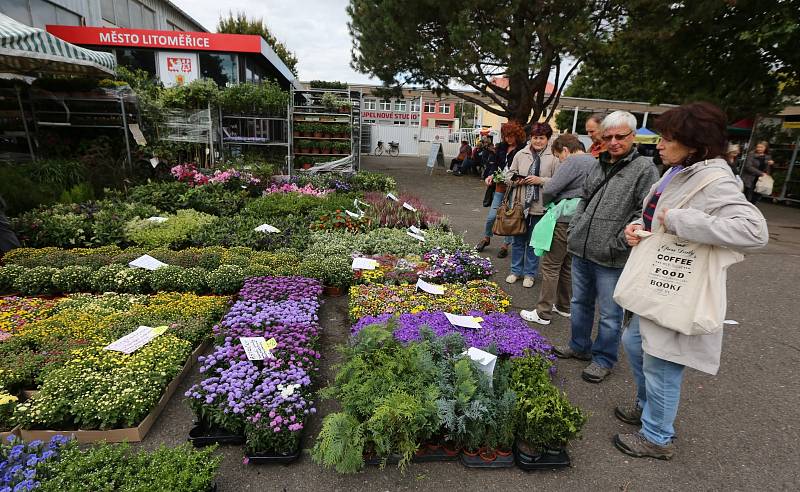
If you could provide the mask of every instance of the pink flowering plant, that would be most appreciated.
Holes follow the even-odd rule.
[[[191,186],[200,186],[208,183],[210,178],[198,171],[195,165],[190,163],[186,164],[181,164],[174,166],[170,169],[170,172],[178,181],[187,183]]]
[[[299,186],[294,183],[274,183],[264,190],[264,195],[276,193],[296,193],[318,197],[325,197],[334,190],[322,189],[316,188],[310,183],[303,186]]]

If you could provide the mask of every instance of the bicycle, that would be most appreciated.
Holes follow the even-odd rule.
[[[389,147],[387,148],[382,141],[378,141],[378,143],[374,151],[374,155],[379,156],[385,154],[395,157],[399,155],[399,142],[389,142]]]

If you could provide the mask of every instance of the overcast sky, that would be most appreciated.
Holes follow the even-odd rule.
[[[171,0],[211,32],[215,31],[220,16],[227,16],[228,12],[244,11],[249,18],[262,18],[274,36],[297,55],[300,81],[323,80],[356,83],[378,83],[350,68],[351,39],[347,27],[348,17],[345,10],[348,0]]]

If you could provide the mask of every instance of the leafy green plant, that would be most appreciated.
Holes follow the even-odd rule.
[[[363,455],[366,439],[361,425],[356,418],[345,412],[336,412],[326,416],[323,421],[321,430],[311,454],[313,460],[325,468],[333,468],[339,473],[355,473],[364,466]]]
[[[216,294],[227,294],[235,292],[241,289],[245,278],[245,273],[243,268],[237,265],[226,264],[221,266],[215,270],[207,273],[206,279],[209,289]]]
[[[162,90],[159,96],[162,105],[167,108],[188,109],[203,109],[210,105],[216,105],[220,96],[220,90],[215,81],[211,79],[197,79],[184,85],[169,87]]]
[[[128,222],[125,229],[126,238],[133,243],[146,247],[153,248],[160,246],[175,248],[180,248],[188,245],[192,234],[215,223],[219,218],[207,214],[189,209],[185,210],[178,210],[175,215],[166,215],[167,221],[159,223],[144,219],[134,219]]]
[[[215,454],[216,445],[196,450],[186,443],[176,447],[161,446],[153,451],[141,450],[134,452],[128,444],[103,444],[83,450],[71,442],[61,453],[59,459],[47,460],[37,472],[37,477],[40,481],[39,490],[46,491],[85,490],[112,490],[129,491],[164,490],[194,492],[206,492],[212,488],[222,457]]]
[[[53,273],[52,278],[52,282],[56,291],[66,293],[90,291],[92,287],[92,279],[93,269],[87,266],[71,265],[63,268]]]
[[[222,89],[219,98],[219,103],[222,110],[226,112],[233,112],[255,114],[285,114],[289,98],[288,92],[282,90],[276,82],[270,81],[265,81],[258,84],[246,82]]]
[[[560,448],[566,445],[569,440],[577,437],[587,418],[583,411],[570,403],[565,394],[552,383],[550,373],[552,362],[541,356],[527,356],[521,358],[513,359],[511,376],[510,389],[516,393],[517,403],[514,411],[517,436],[534,450],[541,450],[545,448]]]
[[[51,294],[55,292],[55,288],[52,281],[53,274],[58,271],[53,267],[39,266],[25,270],[19,274],[15,280],[12,288],[24,295],[28,295]]]

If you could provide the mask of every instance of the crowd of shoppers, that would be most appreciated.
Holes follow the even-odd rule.
[[[686,367],[713,374],[718,371],[722,338],[722,325],[711,334],[689,335],[624,309],[615,301],[615,291],[625,267],[639,266],[641,255],[628,260],[633,249],[650,234],[673,234],[688,241],[738,250],[762,248],[769,241],[765,219],[753,204],[759,200],[754,186],[759,177],[769,172],[773,163],[766,142],[760,142],[744,164],[741,182],[735,174],[740,147],[727,143],[725,114],[710,103],[693,103],[670,109],[656,120],[661,137],[654,158],[640,154],[635,143],[637,120],[631,113],[592,114],[585,123],[592,146],[587,150],[576,136],[567,133],[552,140],[551,126],[537,122],[525,130],[513,121],[502,126],[502,139],[484,168],[483,177],[487,187],[494,187],[483,239],[475,247],[482,252],[491,242],[493,224],[501,203],[523,203],[525,233],[505,237],[504,252],[512,242],[511,263],[507,283],[523,280],[523,287],[532,287],[537,273],[541,269],[541,288],[532,309],[519,312],[525,320],[543,326],[550,325],[555,313],[570,319],[569,341],[552,349],[557,357],[587,361],[581,375],[585,381],[597,384],[607,379],[618,362],[621,341],[634,378],[636,397],[632,405],[620,405],[612,412],[620,421],[640,427],[637,432],[616,434],[613,441],[619,450],[631,456],[670,459],[673,455],[674,423],[679,405],[682,376]]]

